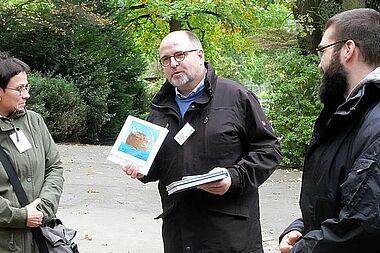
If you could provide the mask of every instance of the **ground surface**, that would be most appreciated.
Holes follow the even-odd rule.
[[[120,166],[107,161],[107,156],[112,146],[106,146],[58,144],[65,167],[65,180],[64,191],[58,213],[58,217],[69,227],[75,228],[78,232],[75,240],[78,244],[81,253],[163,253],[161,237],[161,220],[153,219],[161,212],[161,208],[156,183],[143,184],[126,176],[121,170]],[[299,215],[298,201],[301,173],[297,171],[277,170],[260,188],[261,214],[263,233],[263,244],[265,248],[265,253],[279,252],[277,240],[278,236],[287,225]]]

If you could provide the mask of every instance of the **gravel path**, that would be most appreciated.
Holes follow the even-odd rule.
[[[75,228],[78,232],[75,240],[78,244],[81,253],[163,253],[161,237],[161,220],[154,219],[161,211],[160,202],[156,183],[143,184],[126,176],[121,170],[120,166],[107,161],[107,156],[112,146],[79,145],[69,144],[58,144],[65,167],[64,173],[65,179],[64,191],[58,212],[58,216],[69,227]],[[298,202],[301,173],[297,171],[277,170],[260,188],[261,214],[263,233],[263,242],[265,249],[265,253],[279,252],[277,239],[279,234],[287,225],[299,215]]]

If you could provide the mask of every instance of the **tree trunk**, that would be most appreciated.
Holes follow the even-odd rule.
[[[362,7],[366,7],[366,1],[379,1],[377,0],[311,0],[297,0],[295,8],[293,11],[295,18],[300,21],[304,25],[306,31],[312,31],[305,34],[307,35],[299,39],[299,43],[301,48],[306,54],[315,53],[317,52],[315,50],[320,42],[323,32],[324,26],[328,19],[334,15],[344,10]],[[312,29],[308,28],[312,26]]]
[[[315,49],[318,45],[322,36],[322,28],[320,25],[320,19],[318,15],[316,15],[319,4],[319,0],[297,0],[295,9],[293,11],[294,15],[297,20],[304,20],[303,23],[304,27],[312,26],[313,28],[312,32],[307,32],[303,38],[300,37],[299,40],[300,47],[304,50],[306,54],[315,53]],[[307,22],[304,18],[308,16],[311,18]]]
[[[173,20],[173,19],[169,21],[170,28],[170,32],[177,31],[182,29],[181,22],[178,20]]]

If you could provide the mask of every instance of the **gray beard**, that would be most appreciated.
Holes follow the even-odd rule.
[[[182,75],[180,79],[173,79],[169,80],[170,82],[173,86],[178,88],[184,86],[189,83],[190,83],[191,80],[190,79],[188,76],[189,75]]]

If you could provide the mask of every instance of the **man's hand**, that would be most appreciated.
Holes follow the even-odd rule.
[[[40,200],[42,199],[38,198],[26,206],[27,212],[27,222],[26,226],[29,227],[37,227],[41,225],[42,225],[43,219],[43,213],[37,209],[38,204],[42,201]]]
[[[286,234],[282,239],[280,243],[280,252],[282,253],[286,253],[290,252],[290,251],[298,240],[302,237],[302,234],[298,231],[294,230]]]
[[[210,193],[215,194],[222,195],[226,193],[229,189],[231,185],[231,178],[230,176],[228,177],[218,181],[212,182],[198,186],[198,189],[201,189]],[[227,169],[225,168],[217,167],[210,171],[211,172],[218,170],[223,170],[227,171]]]
[[[133,163],[130,164],[127,164],[122,167],[122,170],[128,175],[132,178],[134,179],[137,178],[141,178],[145,176],[139,172],[139,167],[133,165]]]

